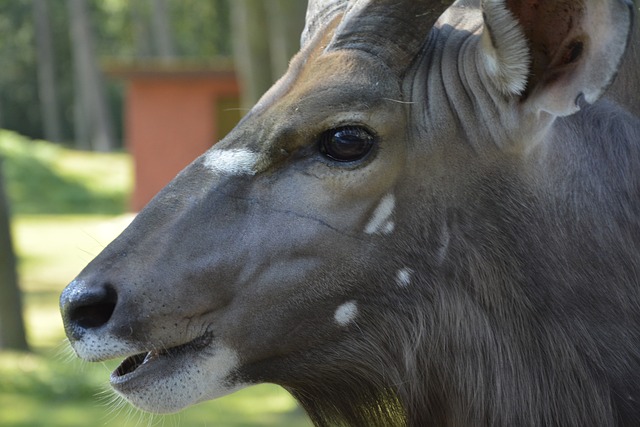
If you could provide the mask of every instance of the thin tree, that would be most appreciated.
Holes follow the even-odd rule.
[[[300,36],[304,26],[304,20],[307,6],[306,2],[298,0],[271,0],[266,11],[269,24],[269,34],[271,57],[271,71],[273,78],[277,79],[285,73],[289,62],[292,57],[300,48]]]
[[[12,239],[10,225],[10,211],[8,201],[4,189],[1,158],[0,161],[0,349],[8,349],[24,351],[29,351],[22,312],[22,301],[16,268],[16,259]]]
[[[233,35],[233,47],[237,73],[242,85],[241,103],[243,108],[251,108],[260,97],[272,84],[274,80],[271,71],[271,56],[269,39],[268,22],[266,18],[266,3],[262,0],[234,0],[231,4],[231,16]]]
[[[38,79],[38,88],[45,139],[50,141],[59,142],[63,140],[58,97],[56,88],[55,67],[55,57],[53,45],[53,40],[49,16],[48,4],[47,0],[33,0],[33,13],[35,25],[36,47]]]
[[[167,1],[165,0],[152,0],[151,4],[152,8],[152,33],[157,55],[163,62],[170,62],[175,59],[176,56],[174,46],[173,34],[170,22],[170,16]]]
[[[88,139],[91,148],[97,151],[111,151],[115,146],[115,141],[112,118],[108,107],[104,84],[104,79],[98,65],[98,60],[95,52],[93,36],[89,19],[86,0],[68,0],[68,5],[71,21],[70,34],[73,51],[73,55],[75,75],[76,107],[75,111],[76,139],[82,141]]]
[[[299,39],[304,23],[304,15],[306,8],[306,3],[299,0],[274,0],[267,2],[260,0],[233,0],[231,11],[233,35],[233,45],[236,67],[242,86],[242,106],[249,109],[262,95],[284,72],[292,55],[299,49]]]
[[[139,60],[142,59],[146,59],[152,56],[151,31],[148,24],[148,4],[141,0],[133,1],[129,4],[135,52],[135,58]]]

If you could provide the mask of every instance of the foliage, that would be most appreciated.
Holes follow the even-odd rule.
[[[220,56],[231,56],[229,12],[229,0],[167,0],[173,36],[179,58],[193,60],[208,60]],[[100,36],[106,50],[102,53],[104,57],[122,60],[130,60],[136,58],[154,57],[158,52],[151,41],[153,37],[150,19],[152,5],[147,1],[139,1],[135,6],[130,2],[119,0],[109,0],[103,6],[102,13],[117,20],[104,26]],[[134,6],[136,12],[140,14],[137,18],[131,19],[134,14]],[[127,34],[127,42],[123,43],[122,34]]]
[[[0,0],[0,56],[3,66],[0,76],[0,127],[11,129],[33,138],[43,138],[42,122],[38,93],[34,27],[31,1]],[[228,16],[229,0],[168,0],[171,13],[171,24],[178,56],[182,59],[197,60],[209,60],[217,55],[230,55],[229,21]],[[150,26],[149,7],[148,0],[127,1],[123,0],[89,0],[91,18],[96,37],[96,49],[101,62],[129,62],[139,59],[135,27],[140,26],[147,32]],[[53,46],[56,59],[55,69],[59,99],[58,105],[61,109],[63,133],[68,141],[73,140],[75,95],[73,85],[73,70],[69,31],[69,20],[66,1],[48,1],[53,37]],[[122,82],[109,80],[107,90],[113,117],[118,120],[122,115]],[[132,10],[134,5],[146,4],[146,11],[137,22]],[[122,123],[118,122],[119,135],[122,135]]]
[[[48,213],[101,213],[116,214],[126,211],[128,195],[131,184],[131,171],[130,160],[127,155],[115,153],[106,155],[74,151],[43,141],[32,141],[13,132],[0,130],[0,159],[2,159],[8,193],[13,212],[37,214]]]
[[[3,66],[0,76],[0,127],[8,127],[21,133],[35,137],[42,137],[41,113],[39,104],[35,47],[35,39],[31,1],[5,1],[0,1],[0,56]],[[57,90],[63,102],[59,104],[62,118],[63,134],[68,136],[72,135],[73,103],[72,63],[70,53],[68,24],[64,7],[66,2],[48,2],[53,36],[54,48],[57,57],[56,70],[58,78]]]

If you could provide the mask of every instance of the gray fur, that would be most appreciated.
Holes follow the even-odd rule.
[[[442,1],[374,1],[312,3],[302,51],[292,62],[289,72],[214,150],[227,155],[205,154],[181,173],[138,216],[132,225],[99,255],[62,294],[61,305],[69,338],[81,357],[95,361],[163,348],[175,378],[175,388],[212,380],[214,392],[268,381],[283,386],[299,401],[317,426],[637,426],[640,422],[640,128],[638,31],[631,35],[632,44],[616,81],[600,101],[559,110],[560,118],[545,109],[548,104],[563,107],[581,82],[554,86],[574,65],[594,93],[602,92],[613,75],[594,73],[578,49],[554,62],[535,54],[532,63],[543,75],[530,74],[525,94],[500,92],[483,68],[481,45],[482,15],[475,0],[458,1],[430,28],[442,10]],[[375,132],[377,147],[361,161],[341,165],[320,155],[318,147],[326,130],[347,125],[365,126]],[[180,357],[200,361],[217,354],[225,367],[179,381]],[[388,233],[365,233],[379,204],[393,194],[393,229]],[[141,380],[114,382],[126,399],[128,387],[144,392],[166,376],[162,369],[148,367]],[[209,165],[212,158],[233,161],[235,149],[256,154],[255,174],[233,173],[244,164]],[[566,33],[583,41],[581,30],[624,36],[629,27],[595,19],[596,29],[570,26]],[[342,323],[334,321],[335,310],[347,301],[357,305],[357,315]],[[160,411],[195,403],[197,396],[153,406],[153,394],[144,396],[150,407]],[[622,2],[586,0],[579,5],[610,7],[630,21]],[[412,271],[398,287],[398,270]],[[619,62],[617,45],[608,67]],[[429,25],[417,19],[421,7]],[[544,37],[536,46],[549,47]]]

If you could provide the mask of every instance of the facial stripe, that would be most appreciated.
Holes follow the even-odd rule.
[[[337,308],[335,312],[334,317],[335,321],[341,326],[345,326],[353,321],[357,315],[358,311],[355,301],[348,301]]]
[[[368,234],[380,233],[385,234],[389,234],[395,229],[395,224],[392,219],[395,206],[395,198],[393,194],[388,194],[382,198],[365,228],[365,232]]]
[[[204,161],[204,165],[211,170],[215,172],[230,175],[252,175],[256,173],[256,167],[259,157],[258,153],[243,149],[218,150],[213,149],[205,155]]]

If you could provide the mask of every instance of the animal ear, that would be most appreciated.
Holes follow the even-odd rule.
[[[627,45],[633,21],[633,2],[628,0],[482,0],[484,27],[480,52],[487,74],[501,92],[508,96],[519,96],[531,109],[561,116],[575,113],[582,105],[594,103],[609,85],[615,76]]]

